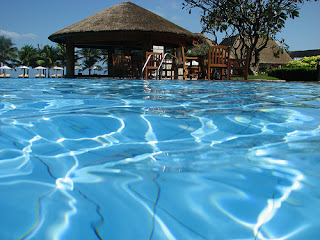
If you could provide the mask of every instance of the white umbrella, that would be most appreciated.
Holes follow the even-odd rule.
[[[25,76],[25,70],[27,69],[31,69],[29,67],[25,66],[20,66],[17,68],[23,69],[24,73]]]
[[[52,68],[54,69],[52,70],[63,70],[65,68],[56,66]]]
[[[78,70],[78,74],[80,74],[81,70],[82,72],[83,70],[84,69],[79,66],[75,66],[75,70]]]
[[[42,70],[47,69],[45,67],[39,66],[37,67],[36,67],[33,69]]]
[[[0,69],[9,70],[13,69],[12,68],[8,66],[1,66]]]
[[[42,71],[40,70],[43,70],[43,74],[44,74],[44,70],[48,69],[47,68],[40,66],[36,67],[34,69]]]
[[[56,66],[51,69],[56,71],[56,75],[57,75],[57,71],[60,70],[65,70],[63,69],[65,68]]]
[[[11,70],[12,68],[8,66],[1,66],[0,69],[2,69],[5,74],[5,70]]]
[[[20,66],[17,68],[24,69],[30,69],[30,67],[24,66]]]
[[[94,75],[96,70],[101,70],[101,66],[93,66],[92,68],[94,71]]]

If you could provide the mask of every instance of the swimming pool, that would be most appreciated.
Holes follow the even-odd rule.
[[[269,83],[185,81],[32,79],[6,79],[0,81],[0,235],[0,239],[170,239],[316,239],[320,239],[320,163],[320,89],[318,83]]]

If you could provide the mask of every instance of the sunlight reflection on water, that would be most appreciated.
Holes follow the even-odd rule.
[[[10,83],[0,80],[1,101],[0,108],[0,209],[2,213],[0,228],[0,239],[318,239],[320,223],[318,219],[319,192],[320,122],[320,92],[318,84],[258,83],[186,81],[100,80],[11,79]],[[9,93],[16,87],[15,94]]]

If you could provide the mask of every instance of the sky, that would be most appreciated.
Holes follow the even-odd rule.
[[[16,47],[20,48],[26,44],[34,46],[54,45],[56,44],[48,40],[48,36],[55,32],[107,8],[122,2],[121,0],[57,0],[53,1],[43,0],[15,0],[11,1],[7,0],[1,0],[0,28],[0,35],[4,35],[11,38]],[[303,5],[300,11],[300,18],[292,19],[287,20],[285,29],[277,36],[279,39],[284,38],[289,47],[289,51],[303,50],[320,49],[320,1],[316,2],[308,2]],[[193,10],[190,15],[187,10],[182,8],[183,0],[130,0],[134,3],[155,13],[180,26],[192,32],[201,32],[202,28],[200,21],[200,10]],[[223,34],[218,35],[218,42],[222,42]]]

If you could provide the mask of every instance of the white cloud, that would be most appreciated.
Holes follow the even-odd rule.
[[[0,35],[3,35],[13,39],[34,39],[38,37],[36,34],[30,33],[22,34],[14,32],[4,31],[6,30],[0,30]]]

